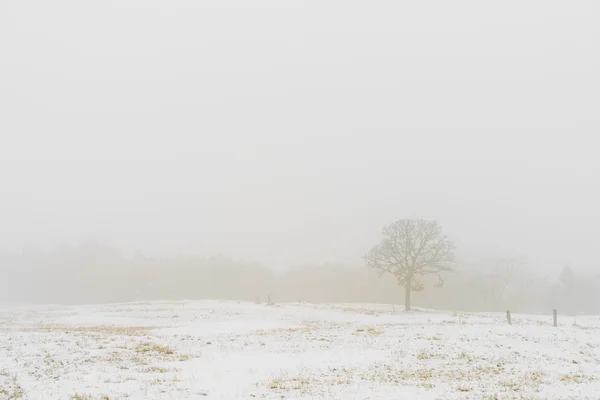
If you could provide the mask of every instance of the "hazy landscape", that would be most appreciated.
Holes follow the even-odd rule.
[[[0,400],[245,399],[359,400],[448,399],[600,399],[600,156],[600,1],[514,0],[492,3],[471,0],[422,2],[337,0],[53,0],[0,0]]]

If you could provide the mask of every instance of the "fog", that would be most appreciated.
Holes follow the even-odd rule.
[[[565,2],[549,1],[486,3],[472,1],[427,3],[335,1],[182,1],[125,0],[108,2],[0,0],[0,252],[6,254],[4,266],[12,271],[29,246],[39,246],[51,264],[62,246],[77,246],[93,237],[129,261],[137,250],[146,257],[173,258],[179,255],[224,256],[241,263],[259,264],[284,275],[290,266],[333,264],[356,268],[382,286],[375,273],[364,269],[363,255],[380,239],[381,227],[399,218],[437,219],[457,246],[457,269],[476,268],[482,260],[518,256],[526,257],[529,270],[554,281],[566,264],[583,274],[598,274],[597,240],[600,236],[600,160],[597,149],[600,101],[600,5],[593,1]]]

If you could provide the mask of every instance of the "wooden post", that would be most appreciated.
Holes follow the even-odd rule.
[[[555,308],[553,311],[553,326],[556,327],[558,326],[557,319],[557,311]]]
[[[511,315],[510,310],[507,310],[506,313],[507,323],[510,325],[512,325]]]
[[[269,293],[268,298],[267,304],[270,305],[271,305],[271,297]]]

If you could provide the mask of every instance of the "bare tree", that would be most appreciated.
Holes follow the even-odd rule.
[[[424,285],[416,278],[431,275],[438,277],[437,288],[443,285],[442,273],[451,271],[454,260],[454,244],[442,232],[441,226],[435,221],[429,221],[421,219],[401,219],[384,228],[382,232],[383,238],[380,243],[374,246],[365,257],[368,267],[378,270],[381,275],[388,273],[395,276],[399,285],[404,286],[405,290],[405,311],[411,311],[411,291],[423,291]]]
[[[514,256],[512,257],[507,257],[490,260],[486,262],[488,269],[486,276],[486,281],[484,287],[486,296],[488,296],[494,309],[498,308],[507,291],[511,286],[515,286],[523,276],[526,264],[524,256]]]

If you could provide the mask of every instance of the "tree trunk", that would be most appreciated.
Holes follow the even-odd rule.
[[[407,279],[407,283],[405,285],[405,311],[410,311],[411,309],[411,281]]]

